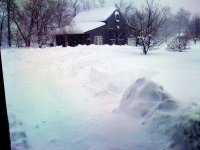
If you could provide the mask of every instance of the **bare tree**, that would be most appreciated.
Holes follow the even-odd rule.
[[[68,4],[69,2],[69,7],[71,7],[72,14],[71,16],[75,17],[77,14],[78,13],[81,11],[85,11],[95,8],[100,7],[104,7],[105,1],[106,0],[98,0],[96,3],[96,0],[67,0],[69,1]],[[70,11],[67,12],[70,14]]]
[[[100,7],[104,7],[105,3],[105,0],[98,0]]]
[[[193,40],[195,44],[198,38],[199,40],[200,36],[200,16],[197,15],[193,17],[189,25],[189,29],[192,40],[193,38]]]
[[[0,30],[1,28],[0,37],[1,42],[0,40],[1,43],[2,39],[2,35],[4,31],[6,37],[3,39],[7,39],[8,45],[10,48],[11,46],[11,36],[12,38],[11,33],[11,10],[10,12],[11,1],[9,0],[1,0],[0,3]],[[7,26],[7,30],[6,28]]]
[[[11,22],[10,24],[11,18],[11,12],[10,14],[11,10],[10,11],[11,7],[11,1],[9,0],[6,1],[7,7],[7,24],[8,38],[8,44],[10,48],[11,46]]]
[[[80,1],[81,0],[70,0],[70,3],[69,1],[70,5],[71,9],[72,7],[73,14],[72,12],[74,18],[80,10],[80,3],[79,5]]]
[[[158,29],[163,25],[167,18],[167,14],[168,12],[166,8],[163,8],[161,7],[152,0],[153,1],[147,0],[146,1],[146,5],[140,9],[135,8],[131,9],[130,8],[128,13],[127,11],[127,19],[128,23],[131,27],[133,29],[137,31],[139,35],[137,36],[139,36],[142,43],[143,51],[144,54],[147,54],[148,51],[151,46],[153,46],[153,41],[156,42],[158,35]]]
[[[54,25],[51,26],[58,28],[68,25],[74,16],[74,11],[72,9],[74,2],[72,5],[71,1],[61,0],[59,0],[57,9],[55,11],[51,19],[50,19],[51,21]],[[76,11],[75,9],[76,13],[77,13],[77,9]],[[76,9],[76,7],[74,8]]]
[[[182,35],[180,34],[186,31],[184,30],[186,30],[189,23],[190,13],[191,12],[184,10],[186,9],[180,8],[181,9],[177,12],[176,17],[176,24],[178,29],[178,33],[180,37]]]
[[[12,9],[13,19],[17,27],[19,32],[25,43],[25,45],[29,47],[31,44],[32,37],[36,34],[36,35],[38,38],[38,42],[41,47],[43,39],[43,38],[47,33],[47,25],[53,22],[50,22],[51,17],[55,14],[56,11],[59,6],[59,1],[51,0],[28,0],[20,6],[19,4],[15,3],[12,5]]]
[[[119,2],[115,4],[115,6],[119,11],[120,9],[120,11],[125,18],[126,20],[126,17],[129,11],[130,12],[133,8],[133,3],[130,2],[130,3],[125,2],[124,0],[120,0]]]
[[[80,0],[80,10],[82,11],[86,11],[91,9],[98,8],[99,7],[98,3],[97,5],[95,0]]]
[[[160,29],[159,31],[160,35],[160,38],[163,38],[166,43],[171,35],[172,37],[172,35],[174,32],[174,15],[172,15],[171,10],[171,8],[167,6],[165,8],[167,9],[165,10],[169,13],[165,13],[167,14],[166,18],[167,18],[163,25]]]
[[[6,4],[2,1],[1,3],[0,1],[0,48],[2,44],[2,39],[3,29],[5,17],[6,9],[5,8]]]
[[[4,19],[5,15],[4,17],[4,11],[1,17],[0,28],[0,48],[2,44],[2,39],[3,29]]]
[[[15,3],[15,4],[12,5],[12,8],[13,20],[15,23],[24,41],[26,46],[30,47],[32,34],[33,34],[33,30],[34,26],[36,23],[38,13],[37,8],[37,2],[39,1],[30,0],[25,2],[23,6],[19,7],[19,5]],[[21,8],[22,7],[24,8]]]
[[[38,0],[37,7],[36,25],[37,34],[39,47],[42,47],[44,40],[46,40],[46,37],[48,33],[48,24],[51,24],[50,20],[53,15],[54,15],[58,8],[59,8],[60,4],[53,0]]]

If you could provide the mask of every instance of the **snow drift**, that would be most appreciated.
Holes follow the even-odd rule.
[[[200,103],[199,99],[200,79],[200,57],[199,44],[191,46],[191,50],[183,53],[171,53],[165,50],[165,47],[159,49],[151,52],[148,56],[144,56],[138,47],[123,46],[93,45],[88,46],[84,45],[80,45],[76,47],[68,47],[64,48],[60,47],[44,48],[25,48],[15,49],[5,48],[1,51],[5,88],[6,100],[8,108],[11,137],[12,146],[13,150],[21,150],[25,149],[34,150],[114,150],[183,150],[200,149],[198,142],[200,135]],[[120,113],[113,113],[114,108],[118,108]]]
[[[120,104],[119,109],[120,110],[136,117],[143,117],[149,114],[152,110],[169,111],[173,111],[177,110],[179,106],[178,105],[175,101],[173,97],[167,92],[166,92],[162,86],[154,82],[144,78],[140,78],[136,80],[134,84],[130,86],[130,88],[126,91]]]
[[[171,95],[160,85],[152,81],[145,78],[139,78],[130,86],[123,96],[123,98],[119,106],[118,110],[138,119],[142,119],[142,125],[149,127],[148,129],[149,135],[156,134],[161,137],[166,137],[168,142],[165,146],[168,150],[181,150],[179,149],[185,150],[200,149],[200,131],[199,133],[200,127],[200,108],[197,104],[193,104],[193,106],[187,106],[186,108],[182,107],[176,102],[175,98]]]

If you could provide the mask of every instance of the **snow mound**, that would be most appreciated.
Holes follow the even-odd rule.
[[[145,116],[154,110],[163,111],[173,111],[178,109],[178,105],[175,101],[173,97],[167,92],[164,89],[161,85],[159,85],[156,83],[145,78],[140,78],[136,80],[134,84],[130,86],[123,96],[123,98],[121,102],[120,103],[119,110],[123,112],[127,113],[136,117],[143,117]]]
[[[200,127],[200,107],[196,104],[185,108],[176,102],[175,98],[171,96],[168,92],[166,92],[162,86],[150,80],[143,78],[138,78],[134,84],[130,86],[123,96],[122,102],[121,100],[118,110],[121,112],[124,112],[136,118],[143,119],[142,124],[148,127],[147,129],[150,135],[156,134],[160,137],[166,137],[168,140],[166,148],[170,150],[177,150],[196,149],[200,149],[200,131],[199,133]]]

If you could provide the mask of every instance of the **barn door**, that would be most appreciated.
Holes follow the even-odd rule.
[[[60,45],[65,46],[66,46],[66,41],[64,36],[62,35],[57,35],[56,38],[56,45],[58,46],[62,46]]]

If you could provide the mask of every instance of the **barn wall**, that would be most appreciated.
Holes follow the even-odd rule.
[[[57,35],[55,36],[56,40],[56,44],[57,46],[61,46],[66,47],[67,45],[67,35]]]
[[[102,26],[104,27],[100,27],[98,28],[87,32],[90,36],[90,44],[94,44],[94,37],[97,36],[103,36],[103,44],[109,44],[107,38],[108,35],[106,26]]]
[[[68,35],[68,45],[71,46],[76,46],[80,44],[83,45],[89,45],[90,44],[88,40],[89,35],[87,34],[72,34]]]
[[[86,33],[90,34],[90,38],[91,44],[94,44],[94,36],[103,36],[103,44],[109,44],[111,45],[112,43],[110,39],[115,39],[119,36],[120,39],[124,39],[123,40],[121,43],[117,43],[123,45],[128,43],[128,36],[130,32],[129,32],[130,30],[127,25],[125,20],[121,13],[118,10],[120,17],[120,22],[117,22],[115,19],[115,12],[105,21],[106,25],[102,27],[89,31]],[[116,30],[117,26],[119,26],[119,30]]]
[[[113,12],[113,14],[107,19],[106,23],[108,31],[108,35],[109,34],[107,41],[108,40],[111,45],[110,39],[116,39],[116,38],[118,35],[120,39],[124,39],[123,43],[121,44],[127,44],[127,40],[128,34],[129,32],[128,27],[124,18],[121,13],[122,12],[120,12],[116,10],[119,14],[120,16],[120,20],[118,23],[115,19],[115,12]],[[119,26],[119,30],[116,30],[117,26]]]

